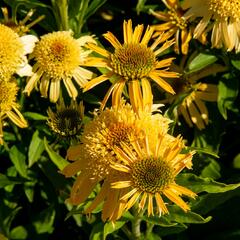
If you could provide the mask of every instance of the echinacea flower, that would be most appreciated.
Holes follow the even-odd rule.
[[[153,144],[149,144],[150,137],[146,135],[143,145],[139,140],[132,141],[130,145],[122,143],[120,147],[115,147],[115,152],[121,161],[121,163],[116,163],[111,165],[113,169],[122,172],[126,174],[124,180],[119,180],[111,184],[113,188],[122,189],[127,189],[127,193],[119,199],[126,202],[124,207],[126,211],[131,208],[136,202],[140,211],[147,205],[147,209],[148,215],[153,215],[157,212],[159,215],[168,213],[167,205],[164,201],[163,196],[165,197],[177,205],[185,211],[189,210],[188,204],[184,202],[180,196],[185,195],[192,198],[196,198],[196,194],[190,190],[177,184],[175,180],[176,176],[186,167],[191,166],[191,160],[194,152],[185,153],[181,153],[184,146],[182,139],[178,137],[170,141],[163,135],[158,135],[157,141]],[[164,144],[167,140],[168,144]],[[153,203],[155,199],[156,204]],[[156,211],[154,208],[156,206]]]
[[[151,11],[151,14],[155,16],[158,20],[163,21],[164,23],[153,25],[152,25],[156,31],[153,35],[153,37],[156,37],[160,35],[163,31],[167,31],[169,35],[169,38],[173,37],[175,40],[174,48],[175,52],[179,54],[179,53],[186,54],[188,53],[189,43],[192,38],[192,30],[193,30],[190,26],[186,18],[183,17],[184,13],[184,11],[181,6],[179,0],[163,0],[163,2],[166,6],[168,8],[167,12],[161,11]]]
[[[204,129],[208,125],[209,121],[209,115],[207,107],[205,102],[217,102],[218,96],[218,87],[216,84],[201,82],[200,79],[222,72],[226,71],[227,67],[215,63],[194,72],[189,72],[188,64],[194,55],[193,53],[188,59],[186,56],[182,58],[179,65],[172,64],[171,69],[177,72],[182,76],[176,79],[172,79],[171,84],[177,95],[171,96],[167,96],[165,100],[161,101],[164,103],[168,102],[177,104],[176,106],[178,114],[183,116],[185,120],[190,127],[196,126],[200,130]]]
[[[69,106],[66,106],[61,96],[59,101],[60,102],[56,104],[56,112],[53,112],[49,107],[47,111],[48,115],[48,119],[47,122],[51,129],[59,136],[63,138],[70,139],[74,139],[79,137],[82,126],[84,114],[84,109],[83,102],[77,103],[76,101],[72,100]]]
[[[0,81],[10,79],[11,76],[16,73],[20,76],[30,76],[32,73],[32,69],[27,60],[26,54],[31,53],[37,40],[37,37],[30,35],[26,35],[21,37],[10,28],[0,23],[0,77]]]
[[[18,91],[18,87],[16,82],[14,80],[8,81],[0,81],[0,144],[3,144],[3,124],[6,118],[8,118],[15,124],[19,127],[24,128],[28,126],[27,122],[26,121],[20,112],[18,103],[16,101],[16,96]]]
[[[200,22],[197,25],[194,31],[194,38],[198,39],[203,33],[207,33],[212,29],[211,36],[211,41],[212,47],[217,48],[224,48],[228,51],[235,49],[236,53],[240,51],[240,7],[239,0],[193,0],[185,0],[183,4],[183,8],[187,10],[183,17],[195,19],[198,17],[202,18]]]
[[[159,60],[157,56],[173,44],[173,41],[166,41],[166,34],[161,35],[149,46],[149,42],[153,34],[154,30],[153,28],[148,26],[143,35],[144,25],[138,25],[133,31],[131,20],[123,22],[123,30],[124,40],[122,45],[110,31],[103,35],[106,40],[108,40],[115,50],[109,51],[101,47],[91,43],[90,43],[85,46],[94,51],[100,55],[96,57],[90,57],[86,59],[85,66],[100,67],[104,69],[104,73],[85,84],[84,92],[109,79],[112,84],[105,96],[102,102],[102,109],[112,93],[112,105],[115,106],[119,105],[125,84],[128,88],[128,92],[134,111],[143,110],[146,108],[150,109],[152,105],[152,92],[150,83],[150,79],[154,81],[166,91],[174,94],[174,92],[170,85],[163,79],[166,78],[177,77],[176,73],[167,71],[173,59],[174,58],[168,58]],[[165,41],[165,43],[161,46],[158,45]]]
[[[41,37],[41,40],[37,43],[31,56],[35,61],[33,68],[34,74],[29,78],[24,91],[29,95],[34,87],[35,87],[39,84],[40,91],[43,97],[49,97],[51,102],[55,102],[59,99],[61,86],[60,85],[62,80],[70,97],[75,100],[78,94],[78,91],[73,82],[73,78],[81,88],[92,76],[94,74],[90,71],[81,67],[86,57],[91,51],[83,49],[83,45],[87,42],[95,43],[95,40],[90,36],[84,36],[74,40],[72,31],[59,31],[57,32],[49,33]]]
[[[98,198],[93,205],[95,206],[106,197],[107,191],[105,188],[109,189],[109,175],[113,176],[113,170],[110,166],[111,163],[118,161],[113,151],[116,146],[120,147],[122,142],[126,144],[130,144],[129,135],[134,136],[140,140],[142,137],[142,131],[144,130],[152,136],[151,141],[154,142],[159,132],[165,134],[168,130],[169,119],[165,118],[159,113],[153,115],[148,112],[144,112],[140,115],[137,115],[129,104],[125,104],[123,100],[118,107],[105,108],[102,112],[95,112],[93,120],[85,124],[82,135],[80,144],[69,148],[67,158],[74,161],[64,168],[63,173],[66,177],[71,177],[79,173],[75,182],[72,188],[69,201],[73,204],[77,205],[85,201],[94,188],[100,181],[104,180],[102,194]],[[119,195],[118,191],[111,191],[114,192]],[[106,214],[105,219],[108,214]]]
[[[17,21],[17,19],[12,16],[10,19],[9,15],[8,10],[6,7],[2,7],[4,8],[1,8],[3,15],[4,19],[1,22],[1,23],[10,28],[20,36],[26,35],[30,30],[31,26],[32,27],[39,22],[44,18],[44,15],[40,16],[36,19],[35,20],[30,22],[31,23],[27,23],[30,19],[34,13],[34,10],[32,9],[28,12],[24,18],[23,20]]]

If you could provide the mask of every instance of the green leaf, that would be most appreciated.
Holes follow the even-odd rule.
[[[14,228],[13,228],[10,233],[10,239],[13,240],[23,240],[27,239],[28,235],[27,230],[22,226],[18,226]],[[0,238],[2,240],[1,237]]]
[[[103,240],[105,240],[107,236],[108,235],[116,231],[122,227],[126,222],[124,221],[117,221],[113,224],[112,222],[106,222],[108,223],[104,224],[103,235]]]
[[[68,166],[68,161],[63,158],[59,155],[49,146],[47,141],[45,137],[44,139],[44,142],[45,148],[49,156],[52,161],[58,168],[58,169],[62,170],[67,164]]]
[[[239,83],[239,79],[235,77],[230,77],[232,78],[223,78],[219,81],[218,88],[219,91],[218,96],[218,107],[219,111],[225,120],[227,120],[227,110],[237,111],[237,110],[234,106],[234,102],[236,98],[238,95]]]
[[[196,147],[191,147],[191,146],[186,149],[191,150],[195,150],[197,152],[203,153],[211,156],[217,158],[219,158],[219,156],[215,153],[208,149],[204,148]]]
[[[103,239],[103,231],[104,225],[101,221],[100,223],[95,224],[92,229],[89,239],[90,240],[98,240]]]
[[[2,188],[10,185],[21,184],[25,182],[25,180],[23,179],[21,179],[13,177],[8,177],[3,174],[0,173],[0,188]]]
[[[27,173],[26,158],[25,154],[20,151],[16,146],[14,146],[10,149],[9,154],[10,158],[16,168],[16,169],[21,176],[25,178],[28,178]]]
[[[48,117],[38,113],[32,112],[26,112],[23,114],[26,118],[31,119],[37,121],[46,121]]]
[[[231,60],[232,65],[237,69],[240,70],[240,60]]]
[[[217,61],[217,57],[214,55],[212,55],[204,53],[199,53],[191,62],[189,65],[189,73],[194,72],[200,70],[209,65]]]
[[[204,218],[200,215],[196,213],[190,211],[186,212],[183,211],[180,207],[176,206],[168,206],[169,214],[170,215],[166,215],[165,218],[172,222],[182,223],[201,224],[206,223],[210,221],[212,217],[210,216],[206,218]]]
[[[203,169],[201,173],[201,177],[208,178],[206,177],[210,178],[214,179],[214,180],[219,178],[221,177],[220,172],[220,168],[221,170],[220,166],[215,160],[211,159],[210,158],[210,163]]]
[[[177,183],[180,185],[185,186],[190,189],[194,192],[196,193],[203,192],[214,193],[218,193],[230,191],[236,189],[240,187],[240,183],[236,184],[226,184],[217,182],[209,178],[205,178],[199,177],[193,174],[187,173],[183,173],[185,174],[179,174],[176,179]]]
[[[33,224],[38,234],[47,233],[52,233],[54,229],[53,225],[56,213],[56,210],[55,210],[53,205],[40,212],[40,213],[37,217],[36,215],[34,222],[33,220]]]
[[[201,214],[206,214],[211,211],[215,209],[220,205],[224,203],[233,197],[237,195],[239,196],[240,194],[240,189],[236,189],[231,191],[220,193],[206,194],[202,196],[199,196],[196,200],[192,202],[191,206],[191,210],[196,211]]]
[[[147,222],[151,223],[155,225],[158,225],[162,227],[172,227],[177,225],[177,223],[176,222],[172,222],[167,218],[166,218],[163,216],[159,217],[159,216],[144,216],[141,218]]]
[[[41,155],[44,150],[45,149],[43,140],[39,137],[39,132],[40,131],[36,130],[33,135],[29,146],[28,157],[29,163],[28,161],[28,166],[30,167],[36,162],[37,162]]]
[[[233,161],[233,167],[239,169],[240,167],[240,153],[236,155]]]

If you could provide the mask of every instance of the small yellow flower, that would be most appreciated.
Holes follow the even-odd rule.
[[[39,86],[42,97],[48,97],[48,90],[49,92],[49,97],[51,102],[57,102],[60,95],[60,83],[63,82],[71,98],[76,99],[78,92],[72,80],[73,78],[81,88],[92,76],[94,74],[88,70],[81,67],[86,57],[91,51],[85,51],[82,46],[87,42],[91,42],[95,43],[95,40],[90,36],[83,36],[78,39],[74,39],[71,31],[59,31],[44,35],[36,45],[32,54],[32,57],[36,62],[33,67],[34,74],[30,77],[24,91],[29,95],[33,88],[40,82]]]
[[[144,25],[138,25],[133,31],[131,20],[123,22],[123,29],[124,41],[122,45],[110,31],[103,35],[111,44],[114,49],[113,53],[103,48],[91,43],[86,46],[100,55],[97,57],[89,57],[86,61],[85,66],[100,67],[105,68],[105,73],[93,79],[86,84],[83,91],[89,90],[99,84],[109,79],[112,83],[102,102],[102,109],[112,93],[112,105],[115,106],[119,105],[124,88],[127,83],[128,88],[128,92],[134,111],[143,110],[146,108],[150,109],[152,105],[152,92],[150,83],[150,79],[154,81],[166,91],[174,94],[174,92],[170,85],[163,79],[166,78],[177,77],[177,73],[169,72],[168,68],[174,58],[158,60],[157,56],[172,45],[174,41],[167,41],[160,47],[158,45],[166,40],[166,35],[164,34],[160,35],[149,47],[148,45],[154,31],[154,28],[148,26],[143,35]]]
[[[175,43],[174,48],[175,52],[179,54],[179,53],[186,54],[188,53],[189,43],[192,38],[192,29],[189,24],[187,20],[183,17],[184,13],[184,12],[178,0],[163,0],[164,3],[168,9],[168,11],[167,12],[157,11],[151,11],[152,14],[158,19],[165,22],[165,23],[153,25],[154,28],[156,32],[154,33],[153,37],[156,37],[160,35],[164,31],[168,31],[169,37],[169,38],[173,37],[175,39]]]
[[[17,19],[14,19],[13,15],[11,19],[9,16],[8,9],[4,7],[0,9],[2,10],[4,19],[1,22],[1,23],[10,28],[20,36],[26,35],[30,30],[31,26],[32,27],[39,22],[45,17],[43,16],[39,16],[38,18],[31,22],[27,24],[26,24],[30,19],[34,13],[34,10],[31,9],[26,15],[23,20],[19,21],[17,21]]]
[[[220,48],[225,47],[229,52],[235,49],[236,53],[240,51],[240,9],[239,0],[193,0],[185,0],[183,4],[183,9],[188,9],[184,16],[188,19],[190,18],[194,19],[198,17],[202,18],[200,22],[197,25],[194,31],[194,38],[199,38],[203,33],[207,33],[212,29],[211,38],[212,47],[216,48]]]
[[[91,212],[101,201],[103,201],[102,197],[106,198],[110,190],[109,180],[109,175],[114,176],[113,168],[111,169],[110,164],[118,161],[113,150],[116,146],[121,146],[121,143],[130,144],[130,135],[142,140],[143,129],[151,135],[151,142],[154,142],[159,132],[165,134],[168,130],[169,119],[165,118],[159,113],[153,115],[148,112],[143,112],[139,115],[135,114],[130,104],[129,106],[122,101],[118,107],[107,108],[100,112],[95,112],[93,120],[85,124],[81,140],[81,144],[70,147],[68,151],[68,158],[74,161],[63,169],[63,174],[67,177],[71,177],[80,172],[72,188],[69,201],[73,204],[79,204],[85,201],[97,183],[104,180],[102,193],[98,196],[93,204],[87,212]],[[111,190],[111,195],[119,194],[118,191]],[[103,219],[105,219],[107,215],[103,215]]]
[[[37,40],[36,36],[30,35],[26,35],[21,37],[10,28],[4,25],[0,24],[0,57],[1,55],[0,62],[0,80],[9,80],[12,75],[16,73],[21,76],[29,76],[32,74],[32,70],[27,60],[26,55],[27,54],[32,52],[34,45]]]
[[[72,100],[69,106],[66,106],[63,99],[60,97],[59,103],[56,106],[56,111],[55,113],[49,108],[47,112],[49,117],[47,122],[51,129],[62,138],[70,139],[74,139],[79,137],[82,126],[82,123],[84,115],[84,109],[83,102],[80,102],[80,104],[77,104],[77,102]]]
[[[27,127],[28,125],[26,121],[22,115],[19,110],[19,106],[16,101],[16,97],[18,90],[18,89],[17,85],[15,81],[0,81],[0,144],[3,144],[3,131],[2,127],[4,122],[7,117],[15,124],[20,127],[23,128]]]
[[[116,146],[115,152],[122,162],[118,163],[112,164],[112,168],[126,174],[124,180],[119,180],[111,184],[113,188],[122,189],[127,189],[127,193],[119,199],[125,202],[125,210],[130,209],[136,202],[140,211],[147,205],[147,209],[148,215],[153,215],[157,212],[159,215],[168,213],[168,210],[162,196],[164,196],[179,206],[185,211],[189,211],[189,206],[179,197],[183,195],[193,198],[197,195],[190,190],[182,186],[178,185],[175,181],[176,176],[186,167],[190,168],[192,156],[194,152],[183,154],[181,152],[184,147],[182,140],[179,136],[173,140],[169,140],[168,136],[158,134],[158,140],[153,144],[149,144],[150,137],[146,135],[144,145],[136,139],[136,141],[132,141],[130,145],[121,144],[121,148]],[[156,203],[156,211],[154,208],[154,198]]]

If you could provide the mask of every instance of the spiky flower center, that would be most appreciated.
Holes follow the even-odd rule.
[[[134,162],[133,166],[132,167],[132,180],[134,184],[134,187],[140,190],[141,191],[153,194],[163,191],[168,185],[174,181],[174,179],[173,168],[165,161],[160,159],[148,158],[144,158],[144,159]]]
[[[148,75],[151,70],[155,67],[156,59],[154,54],[152,50],[146,46],[141,44],[124,44],[122,47],[115,50],[114,54],[111,55],[111,64],[114,71],[114,72],[128,80],[137,79],[141,78]]]
[[[13,106],[16,106],[16,97],[18,90],[17,84],[14,82],[8,81],[0,81],[0,111],[1,113],[5,113],[11,110]]]
[[[81,51],[81,47],[76,39],[73,38],[71,32],[63,31],[61,32],[56,32],[47,34],[41,38],[41,39],[36,45],[33,54],[37,62],[37,64],[48,76],[48,77],[52,78],[56,80],[60,80],[64,78],[72,78],[74,71],[81,63],[81,56],[80,58]]]
[[[129,141],[128,138],[129,135],[132,131],[133,133],[133,126],[129,125],[128,125],[124,123],[118,122],[120,123],[115,123],[110,125],[109,129],[106,136],[106,142],[111,151],[114,146],[119,146],[120,148],[120,143],[123,142],[125,143]]]
[[[181,10],[172,9],[168,11],[168,13],[170,16],[171,23],[177,27],[178,28],[182,29],[182,30],[187,28],[187,24],[186,20],[181,16],[183,16],[183,12],[179,11]],[[171,29],[170,30],[171,32]]]
[[[4,25],[0,24],[0,80],[8,80],[10,76],[16,72],[21,64],[23,60],[24,52],[23,44],[21,42],[19,37],[13,30],[8,27]]]
[[[209,5],[209,9],[220,18],[224,18],[228,19],[229,17],[233,18],[237,20],[240,20],[240,1],[238,0],[208,0]]]
[[[82,124],[82,120],[80,112],[77,109],[71,108],[66,107],[66,108],[60,110],[55,114],[49,114],[50,116],[48,123],[52,130],[59,134],[60,136],[65,137],[73,137],[79,134]]]

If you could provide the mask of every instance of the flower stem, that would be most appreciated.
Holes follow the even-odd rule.
[[[133,206],[133,211],[134,219],[132,221],[132,234],[135,240],[140,240],[141,238],[141,230],[140,228],[142,218],[141,220],[141,218],[143,214],[143,211],[139,212],[138,213],[137,206]]]

